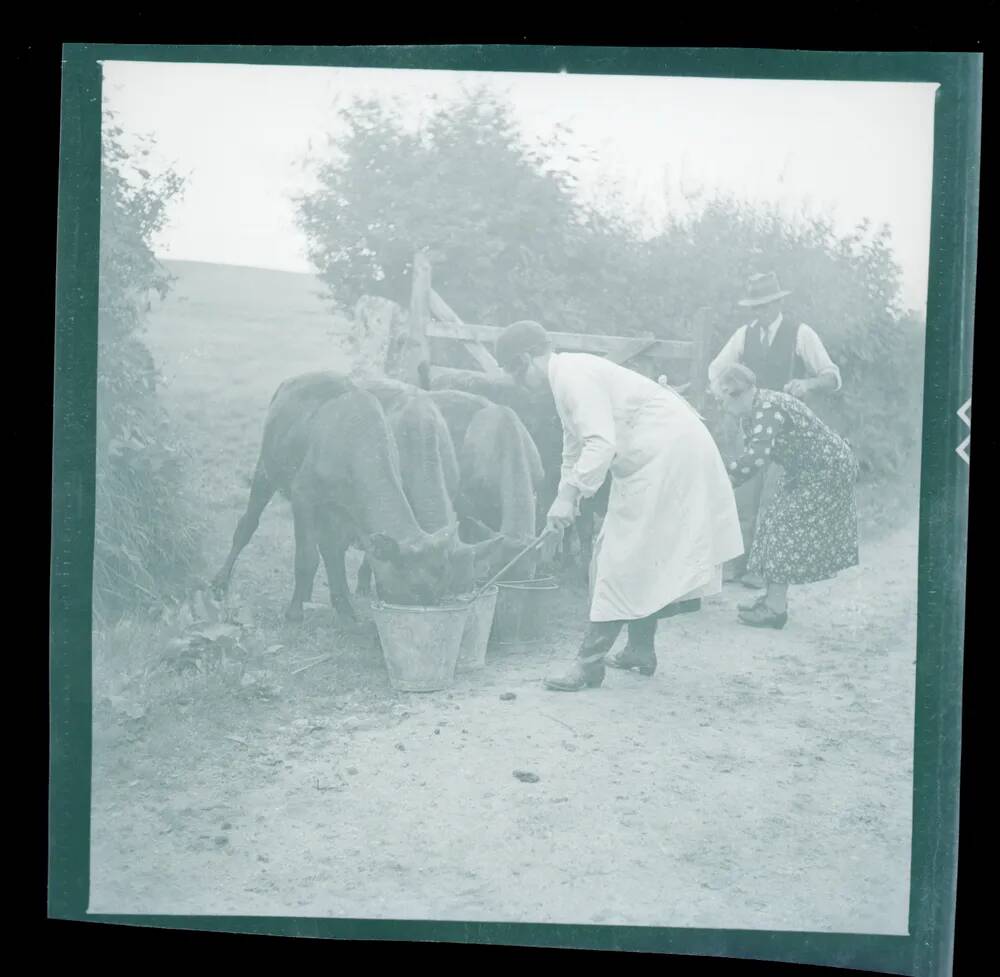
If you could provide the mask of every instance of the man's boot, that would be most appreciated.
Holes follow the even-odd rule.
[[[624,648],[617,652],[608,653],[605,660],[607,665],[624,670],[637,669],[641,675],[652,676],[655,672],[658,664],[654,646],[657,618],[651,616],[646,618],[630,621],[628,625],[628,641]]]
[[[544,683],[547,688],[558,691],[577,691],[587,687],[597,687],[601,685],[605,676],[604,658],[616,640],[624,623],[620,620],[609,622],[591,622],[576,658],[569,666],[555,672],[545,678]]]

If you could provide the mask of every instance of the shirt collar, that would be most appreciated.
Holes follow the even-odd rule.
[[[766,334],[769,345],[773,340],[775,335],[783,320],[783,313],[779,313],[777,316],[766,328]],[[757,326],[760,320],[754,320],[748,328],[753,328]]]

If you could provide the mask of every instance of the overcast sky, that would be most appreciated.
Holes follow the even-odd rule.
[[[169,225],[156,243],[161,256],[308,272],[303,239],[294,224],[291,194],[309,185],[302,158],[321,149],[334,123],[334,102],[360,93],[395,97],[413,114],[429,111],[429,96],[449,97],[470,83],[489,82],[507,95],[528,138],[541,136],[561,121],[574,130],[573,142],[596,151],[599,162],[574,164],[583,192],[599,198],[613,181],[623,187],[631,207],[655,222],[667,212],[685,211],[691,191],[724,190],[750,200],[774,202],[791,211],[827,213],[844,232],[864,218],[891,226],[894,254],[903,270],[903,300],[914,309],[925,307],[928,275],[935,85],[910,83],[863,83],[559,75],[372,69],[106,62],[105,99],[126,131],[155,136],[160,160],[171,163],[187,180],[183,198],[171,208]]]

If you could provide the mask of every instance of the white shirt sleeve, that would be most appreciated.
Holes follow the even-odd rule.
[[[560,482],[565,482],[579,459],[582,449],[582,443],[569,428],[564,425],[563,434],[563,444],[561,474]]]
[[[836,390],[840,390],[842,385],[841,375],[838,367],[832,360],[818,335],[811,327],[803,323],[798,330],[797,341],[797,353],[815,377],[831,372],[836,378]]]
[[[708,366],[708,377],[710,386],[717,392],[716,381],[723,370],[727,367],[742,362],[744,351],[747,326],[745,325],[736,330],[716,357]]]
[[[561,483],[575,487],[583,497],[590,497],[601,488],[616,453],[616,433],[612,404],[607,392],[591,378],[574,369],[560,370],[558,398],[569,422],[564,424],[564,441]]]

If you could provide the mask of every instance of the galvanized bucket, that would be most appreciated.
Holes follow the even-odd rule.
[[[476,669],[484,667],[488,644],[493,624],[498,595],[498,587],[493,585],[471,602],[471,611],[467,620],[461,643],[461,647],[457,665],[458,669]]]
[[[421,692],[438,691],[452,686],[464,631],[472,609],[470,603],[426,607],[396,605],[374,602],[372,610],[392,688],[398,691]]]
[[[502,646],[533,644],[544,640],[544,628],[546,617],[546,607],[558,586],[553,576],[530,580],[498,582],[498,594],[492,639]]]

